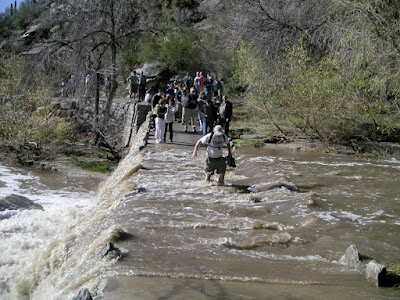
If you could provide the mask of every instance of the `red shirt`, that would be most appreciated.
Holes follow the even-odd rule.
[[[204,87],[205,80],[206,80],[204,76],[202,74],[199,78],[199,87]]]

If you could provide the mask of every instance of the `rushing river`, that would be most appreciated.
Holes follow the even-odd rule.
[[[378,159],[277,149],[236,149],[235,153],[237,168],[227,173],[225,187],[203,184],[203,163],[205,152],[203,147],[196,159],[191,158],[192,142],[179,141],[179,135],[175,144],[153,145],[138,153],[131,153],[122,162],[111,178],[101,186],[97,200],[90,190],[90,182],[80,180],[73,182],[60,177],[58,186],[51,186],[48,178],[34,172],[0,167],[0,195],[20,194],[38,202],[44,207],[44,211],[32,210],[13,213],[4,212],[0,221],[1,249],[0,268],[0,299],[69,299],[83,287],[88,287],[97,299],[394,299],[400,298],[400,292],[390,288],[376,288],[369,284],[362,273],[338,262],[349,245],[355,244],[360,252],[386,264],[398,264],[400,260],[400,177],[400,161],[395,159]],[[102,258],[102,246],[107,242],[111,242],[122,251],[120,260]],[[268,190],[275,183],[284,183],[296,191],[284,187]]]

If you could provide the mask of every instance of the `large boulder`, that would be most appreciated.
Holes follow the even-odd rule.
[[[392,274],[387,272],[386,266],[377,262],[374,259],[367,264],[365,271],[366,278],[368,282],[369,282],[375,286],[380,287],[392,287],[396,286],[400,283],[400,279],[399,276]]]
[[[139,75],[142,71],[143,72],[145,76],[149,79],[149,78],[153,78],[157,76],[162,73],[162,63],[158,62],[153,62],[155,63],[145,63],[142,68],[138,69],[136,69],[136,71]]]
[[[377,262],[369,257],[360,253],[355,245],[351,245],[347,248],[346,252],[339,261],[339,262],[348,266],[352,268],[355,268],[364,273],[368,282],[378,287],[392,287],[396,286],[400,284],[400,277],[396,274],[391,273],[386,271],[386,266]]]
[[[386,266],[378,263],[374,260],[372,260],[367,264],[366,269],[366,277],[367,281],[377,287],[382,286],[382,284],[385,278],[387,273],[386,270]]]
[[[0,199],[0,211],[11,210],[17,210],[22,209],[20,210],[38,209],[43,210],[42,206],[34,202],[26,197],[19,195],[13,194],[11,195],[6,197],[2,199]]]

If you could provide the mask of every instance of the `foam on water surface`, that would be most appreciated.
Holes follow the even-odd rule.
[[[2,215],[7,217],[0,220],[0,237],[2,241],[0,248],[1,255],[0,260],[0,294],[3,299],[21,299],[24,295],[28,296],[32,294],[35,288],[35,282],[57,265],[57,261],[68,251],[64,246],[75,239],[77,223],[85,212],[90,209],[95,199],[95,195],[92,191],[82,192],[77,192],[68,185],[63,189],[52,190],[42,183],[40,177],[24,170],[0,166],[0,182],[4,183],[0,187],[0,197],[5,197],[14,194],[21,195],[41,205],[43,210],[35,209],[31,210],[3,211]]]
[[[397,161],[376,161],[336,156],[294,155],[268,155],[259,150],[240,154],[237,167],[226,174],[226,186],[221,187],[204,184],[203,162],[205,157],[204,150],[195,160],[191,156],[191,150],[161,150],[128,154],[110,179],[102,185],[100,196],[96,201],[93,194],[76,192],[71,188],[60,190],[46,189],[32,173],[5,169],[1,186],[6,195],[12,187],[25,196],[43,205],[46,210],[18,212],[9,219],[0,221],[0,230],[7,243],[0,251],[7,253],[0,261],[0,288],[7,291],[10,300],[15,294],[33,299],[44,299],[51,294],[55,300],[69,298],[84,286],[99,292],[99,281],[106,278],[133,277],[132,282],[144,278],[158,282],[157,277],[173,285],[181,279],[185,287],[198,280],[207,285],[216,281],[218,286],[238,284],[244,294],[249,293],[248,283],[259,283],[253,287],[260,296],[266,284],[309,286],[311,291],[313,285],[323,286],[322,291],[327,291],[329,285],[336,285],[361,296],[369,285],[337,262],[350,243],[354,243],[374,257],[387,257],[388,250],[395,261],[398,257],[398,238],[389,239],[390,232],[400,224],[400,211],[392,206],[398,196],[389,189],[397,185],[390,182],[399,165]],[[108,242],[112,242],[122,251],[120,261],[105,259],[101,254],[101,247]],[[268,186],[277,182],[305,187],[295,191],[284,188],[267,190]],[[351,287],[339,276],[348,276],[356,287]],[[153,285],[151,292],[153,296],[160,292],[161,286]],[[26,182],[40,189],[40,194],[27,187]],[[113,295],[113,290],[104,288],[104,294]],[[125,239],[118,238],[121,232],[129,233]],[[252,187],[246,194],[243,187]]]

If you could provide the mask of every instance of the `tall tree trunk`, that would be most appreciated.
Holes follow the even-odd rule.
[[[96,76],[95,81],[95,88],[94,107],[94,112],[95,116],[94,123],[97,128],[98,126],[99,117],[99,113],[100,91],[99,85],[100,79],[100,75],[97,71],[95,75]]]
[[[111,77],[110,90],[107,96],[107,100],[104,109],[103,117],[104,115],[103,123],[103,127],[106,128],[109,121],[113,99],[115,95],[117,87],[117,76],[118,74],[116,65],[117,55],[116,27],[115,21],[114,10],[114,3],[112,0],[110,3],[110,10],[111,32],[111,42],[110,46],[111,50]]]
[[[100,75],[98,71],[96,71],[95,74],[95,88],[94,107],[94,117],[93,128],[96,135],[94,140],[94,144],[97,145],[99,140],[100,140],[99,132],[101,131],[99,127],[99,117],[100,97],[100,79],[101,81]]]

